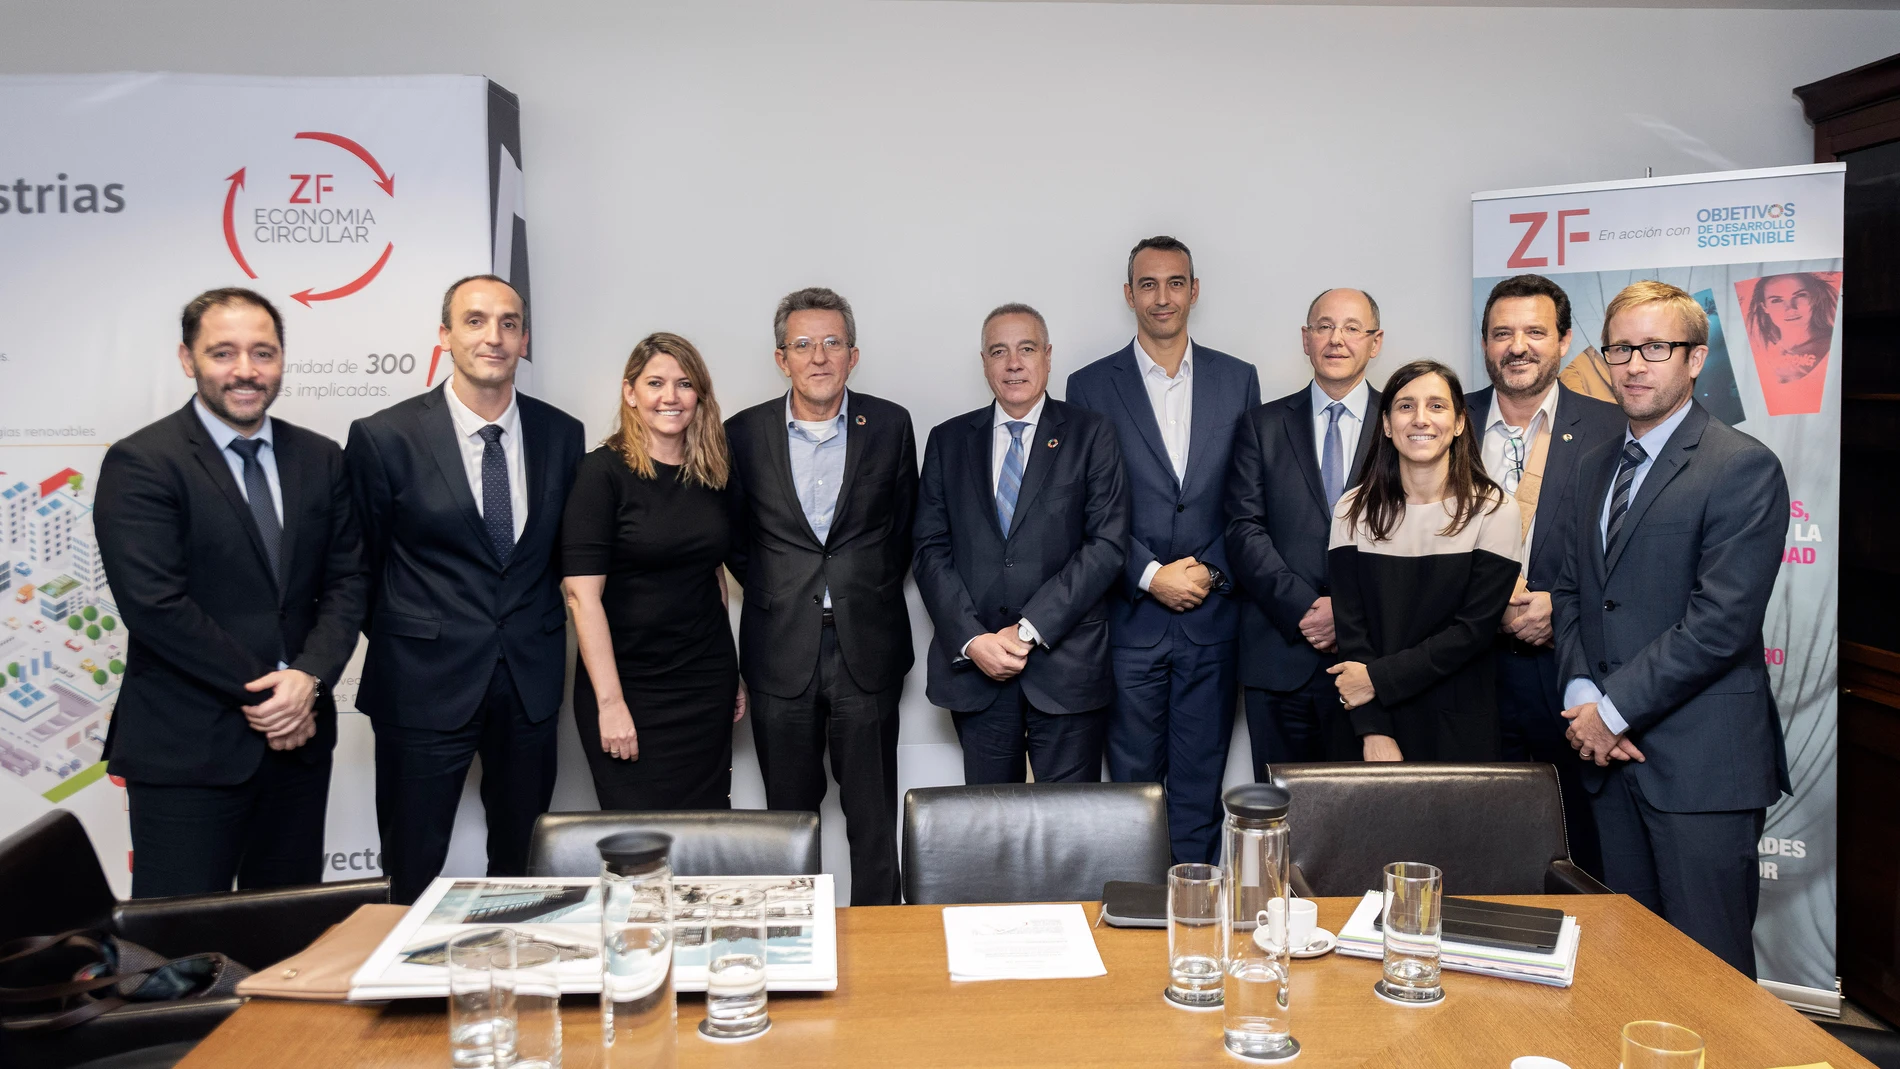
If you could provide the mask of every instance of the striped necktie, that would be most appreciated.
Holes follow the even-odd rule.
[[[1609,556],[1616,544],[1630,505],[1631,489],[1636,471],[1647,458],[1647,453],[1640,443],[1633,440],[1626,444],[1615,479],[1613,494],[1605,537],[1605,557]]]
[[[1005,457],[996,492],[996,508],[999,525],[1004,536],[1008,537],[1020,489],[1024,468],[1024,453],[1022,434],[1028,425],[1027,421],[1010,421],[1005,424],[1011,434],[1011,444]]]

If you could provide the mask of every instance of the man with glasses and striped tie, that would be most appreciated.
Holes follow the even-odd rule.
[[[1031,769],[1037,782],[1095,782],[1100,778],[1107,710],[1112,700],[1107,593],[1122,571],[1130,532],[1130,502],[1115,430],[1105,416],[1047,397],[1052,351],[1044,318],[1027,304],[1006,304],[989,313],[982,328],[981,362],[995,402],[940,424],[929,435],[918,494],[912,572],[936,633],[929,647],[927,696],[952,713],[963,752],[966,783],[1019,783]]]
[[[1487,474],[1518,502],[1523,530],[1522,570],[1497,639],[1496,670],[1501,756],[1507,760],[1550,762],[1559,769],[1568,813],[1572,858],[1593,874],[1600,871],[1596,833],[1580,778],[1581,768],[1569,751],[1551,619],[1551,589],[1561,565],[1573,523],[1563,514],[1580,458],[1600,444],[1622,436],[1626,419],[1616,405],[1578,394],[1557,379],[1572,343],[1571,303],[1565,291],[1543,276],[1527,274],[1501,280],[1490,292],[1480,320],[1484,363],[1491,385],[1467,396],[1468,413],[1481,430],[1480,453]]]
[[[1675,285],[1645,280],[1625,288],[1607,307],[1602,349],[1628,428],[1583,457],[1576,482],[1574,535],[1552,596],[1570,742],[1581,759],[1601,839],[1605,883],[1635,898],[1745,974],[1756,975],[1751,932],[1758,902],[1757,847],[1768,806],[1790,788],[1781,726],[1765,668],[1762,625],[1781,562],[1790,494],[1778,457],[1760,442],[1715,420],[1693,397],[1694,383],[1707,358],[1709,323],[1701,304]]]

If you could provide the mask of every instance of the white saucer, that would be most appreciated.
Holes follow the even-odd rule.
[[[1313,940],[1305,947],[1291,952],[1292,958],[1305,959],[1323,956],[1335,950],[1338,944],[1337,937],[1331,932],[1322,928],[1315,928]]]

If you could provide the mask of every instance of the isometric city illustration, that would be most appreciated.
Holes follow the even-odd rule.
[[[37,475],[0,472],[0,776],[18,777],[28,788],[57,803],[104,775],[102,753],[108,724],[125,669],[126,632],[109,589],[94,534],[91,477],[69,467]]]

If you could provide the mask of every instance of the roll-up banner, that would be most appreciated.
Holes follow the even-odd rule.
[[[244,285],[272,300],[285,317],[286,375],[272,415],[343,440],[351,422],[443,381],[451,362],[436,346],[439,300],[448,281],[493,270],[527,293],[518,107],[513,95],[481,77],[267,78],[156,74],[0,77],[0,672],[0,837],[56,806],[74,811],[88,830],[115,891],[129,894],[131,859],[123,789],[108,776],[100,754],[125,668],[127,637],[92,534],[93,481],[109,444],[186,403],[194,391],[177,358],[181,306],[206,288]],[[326,878],[343,879],[378,874],[371,732],[353,710],[341,716],[326,836]],[[354,710],[355,663],[336,692],[340,708]]]
[[[1574,339],[1561,381],[1610,401],[1607,368],[1597,351],[1607,304],[1626,284],[1657,279],[1689,291],[1710,315],[1710,350],[1695,396],[1714,416],[1765,443],[1781,457],[1792,498],[1783,562],[1764,625],[1767,665],[1785,730],[1794,794],[1770,809],[1759,851],[1760,911],[1754,935],[1762,984],[1792,1004],[1826,1012],[1839,1012],[1835,944],[1837,677],[1837,559],[1832,550],[1839,531],[1840,367],[1844,165],[1828,164],[1593,184],[1487,192],[1474,194],[1472,338],[1480,352],[1481,314],[1489,290],[1503,277],[1529,272],[1547,275],[1564,288],[1573,302]]]

